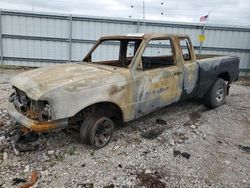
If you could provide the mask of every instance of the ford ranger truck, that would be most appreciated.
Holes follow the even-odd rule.
[[[203,98],[205,105],[209,108],[216,108],[224,103],[232,82],[236,80],[239,74],[239,58],[235,56],[207,55],[195,55],[190,38],[186,35],[179,35],[163,33],[153,33],[141,34],[137,33],[118,36],[106,36],[100,38],[87,54],[83,61],[75,63],[68,63],[40,68],[19,74],[12,78],[13,92],[9,98],[10,103],[9,114],[16,123],[36,132],[43,132],[58,129],[75,127],[79,128],[81,142],[91,145],[95,148],[101,148],[108,144],[112,136],[115,125],[120,125],[124,122],[130,121],[173,103],[190,98]]]

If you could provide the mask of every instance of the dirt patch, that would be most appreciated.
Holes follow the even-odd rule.
[[[161,125],[167,125],[167,122],[165,120],[161,119],[156,119],[155,123]]]
[[[105,186],[102,188],[114,188],[115,187],[114,184],[110,184],[110,185]]]
[[[241,76],[243,77],[239,77],[238,81],[236,83],[241,85],[250,86],[250,76]]]
[[[200,112],[194,111],[196,112],[193,112],[189,113],[189,115],[190,121],[195,122],[197,122],[201,117],[202,116]]]
[[[166,186],[166,184],[161,181],[161,178],[158,173],[147,173],[144,171],[140,173],[137,176],[137,177],[140,181],[139,186],[145,186],[147,188],[165,188]]]
[[[159,136],[164,132],[165,128],[154,128],[156,129],[152,129],[146,132],[142,132],[141,135],[143,138],[150,139],[154,139],[158,137]]]

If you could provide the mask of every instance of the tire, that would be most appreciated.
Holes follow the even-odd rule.
[[[219,78],[220,79],[216,79],[216,80],[208,92],[205,96],[204,98],[204,102],[205,106],[212,109],[222,105],[225,101],[227,91],[226,86],[226,84],[224,80]]]
[[[100,115],[89,115],[83,123],[80,130],[80,136],[81,142],[85,144],[89,144],[95,149],[99,149],[107,145],[110,141],[112,137],[114,128],[114,122],[108,117],[104,115],[98,114]]]

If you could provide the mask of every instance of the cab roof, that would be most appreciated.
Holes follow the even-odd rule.
[[[151,33],[130,33],[122,35],[116,35],[104,36],[100,38],[101,40],[116,39],[116,40],[119,39],[140,39],[153,38],[170,37],[170,38],[177,37],[188,37],[188,35],[173,34],[163,33],[158,33],[155,32]]]

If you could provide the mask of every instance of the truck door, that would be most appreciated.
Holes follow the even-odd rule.
[[[195,93],[198,81],[198,70],[199,68],[197,63],[195,59],[194,49],[193,48],[189,38],[187,37],[179,37],[179,44],[181,51],[181,57],[183,64],[184,75],[183,92],[182,96],[183,98],[192,97]]]
[[[141,64],[143,69],[137,71],[136,78],[136,88],[133,90],[137,92],[135,95],[136,97],[136,103],[135,107],[136,111],[136,117],[140,116],[177,101],[180,99],[182,91],[183,83],[182,67],[177,64],[176,59],[176,51],[172,39],[168,38],[156,38],[149,41],[141,57]]]

